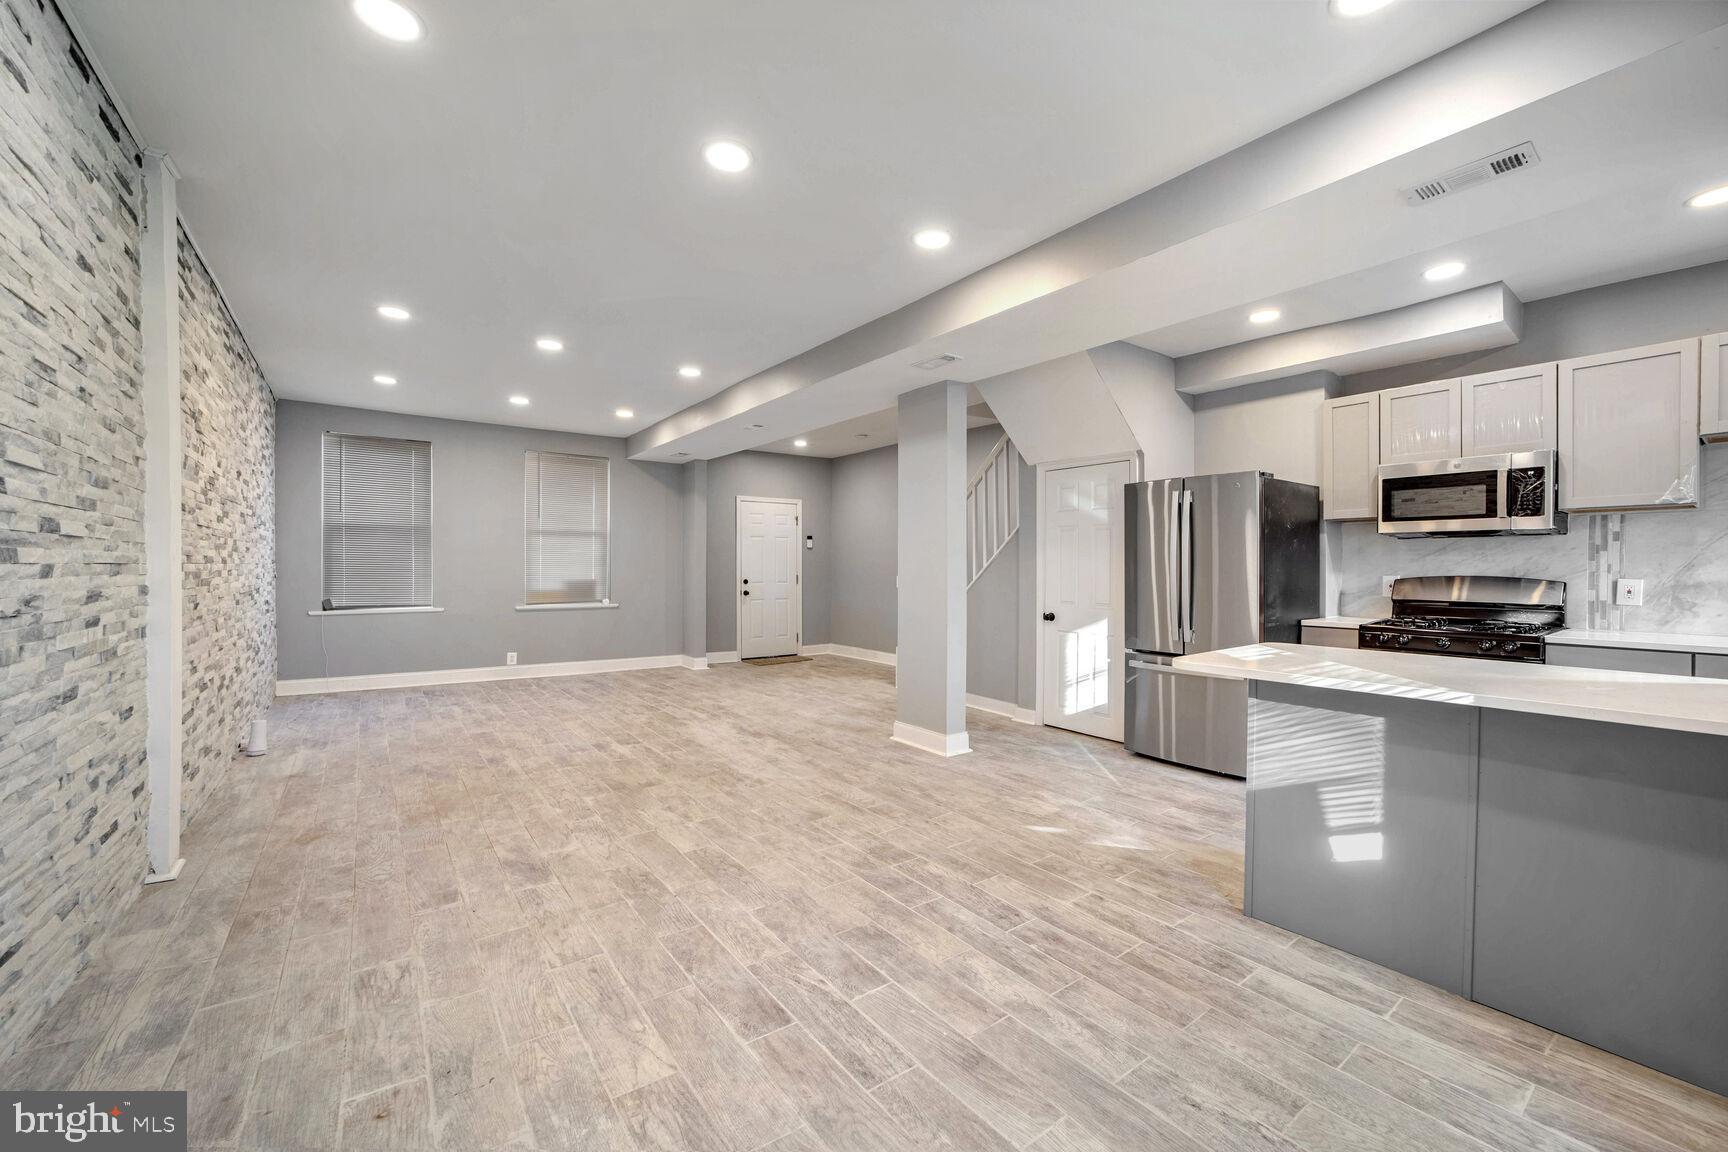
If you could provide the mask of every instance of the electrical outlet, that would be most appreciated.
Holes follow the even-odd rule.
[[[1615,604],[1622,606],[1641,606],[1643,602],[1643,581],[1639,579],[1618,579],[1615,585]]]
[[[1393,585],[1397,577],[1390,575],[1384,575],[1382,578],[1381,595],[1390,598],[1393,593]]]
[[[517,652],[506,652],[506,666],[513,666],[517,664]]]

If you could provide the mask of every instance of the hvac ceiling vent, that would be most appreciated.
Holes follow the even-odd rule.
[[[1526,142],[1514,147],[1457,168],[1431,180],[1425,181],[1402,191],[1408,204],[1421,204],[1455,193],[1532,166],[1539,162],[1539,157],[1532,143]]]
[[[925,370],[936,370],[959,359],[959,357],[953,355],[943,354],[912,364],[914,368]]]

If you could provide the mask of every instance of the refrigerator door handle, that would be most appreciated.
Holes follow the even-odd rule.
[[[1194,639],[1193,551],[1193,493],[1184,487],[1181,499],[1180,538],[1180,550],[1179,635],[1185,645]]]

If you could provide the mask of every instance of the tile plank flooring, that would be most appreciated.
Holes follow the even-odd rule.
[[[36,1034],[0,1065],[5,1088],[188,1088],[193,1148],[752,1152],[1235,1150],[1334,1152],[1701,1152],[1728,1147],[1728,1101],[1240,915],[1242,785],[1128,756],[1117,746],[971,712],[975,753],[947,762],[891,743],[892,672],[828,656],[800,664],[626,673],[296,699],[278,703],[269,757],[237,761],[186,837],[186,874],[148,891]]]

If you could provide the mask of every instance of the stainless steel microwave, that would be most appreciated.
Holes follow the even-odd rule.
[[[1384,465],[1378,469],[1377,500],[1379,533],[1403,537],[1473,535],[1565,534],[1568,514],[1558,509],[1558,459],[1553,450]]]

